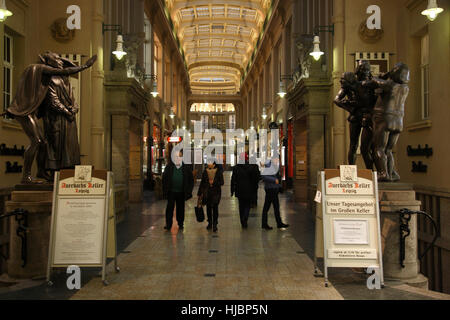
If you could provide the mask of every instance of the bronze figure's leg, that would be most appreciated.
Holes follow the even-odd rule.
[[[358,122],[350,122],[350,146],[348,156],[348,161],[349,165],[355,165],[356,161],[356,154],[359,144],[359,140],[362,126],[360,121],[356,121]]]
[[[36,183],[31,176],[31,171],[32,165],[38,151],[43,144],[45,147],[44,139],[39,128],[35,115],[29,115],[25,117],[16,117],[16,119],[21,125],[24,131],[30,139],[30,144],[26,150],[24,156],[24,169],[23,174],[22,183]],[[44,168],[40,167],[42,164],[38,163],[38,171],[40,171]]]
[[[385,152],[387,145],[389,132],[386,129],[386,124],[383,120],[379,122],[374,121],[373,141],[374,145],[374,157],[375,163],[378,173],[378,177],[379,181],[389,181],[389,178],[387,170],[387,157]]]
[[[372,130],[373,129],[368,126],[364,126],[362,131],[361,140],[361,153],[363,157],[365,163],[366,169],[373,170],[373,142],[372,144],[373,134]]]
[[[389,136],[389,137],[386,150],[387,160],[387,165],[388,175],[390,176],[390,180],[393,182],[399,181],[400,177],[398,173],[396,172],[395,167],[393,152],[392,151],[396,144],[401,133],[397,132],[391,132]]]

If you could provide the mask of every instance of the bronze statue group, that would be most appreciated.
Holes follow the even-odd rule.
[[[17,87],[17,91],[14,99],[7,111],[8,115],[17,120],[30,140],[30,146],[25,150],[22,183],[29,184],[45,182],[33,178],[31,174],[32,165],[35,157],[37,161],[37,178],[52,182],[52,173],[64,169],[72,168],[80,163],[80,149],[78,141],[77,127],[75,119],[79,109],[74,98],[72,87],[68,77],[91,67],[98,57],[94,56],[83,66],[77,66],[69,60],[51,52],[39,56],[39,63],[28,66],[23,73]],[[39,123],[39,119],[43,120],[44,131]]]
[[[361,154],[364,160],[366,168],[371,170],[375,167],[378,173],[378,180],[385,182],[395,182],[401,179],[395,168],[393,150],[403,129],[404,106],[409,92],[408,84],[410,72],[408,66],[403,63],[398,63],[391,71],[376,77],[372,76],[370,63],[368,61],[360,60],[355,72],[345,72],[341,78],[341,89],[334,101],[337,106],[342,108],[350,113],[348,120],[350,129],[350,145],[348,157],[348,164],[352,165],[356,164],[356,155],[361,135]]]

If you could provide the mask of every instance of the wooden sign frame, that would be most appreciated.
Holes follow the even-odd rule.
[[[317,202],[316,215],[315,249],[314,260],[315,276],[319,276],[319,270],[317,262],[317,258],[323,258],[324,262],[324,270],[325,286],[328,287],[328,268],[333,267],[358,268],[367,268],[372,267],[377,268],[380,272],[381,282],[381,286],[384,287],[384,279],[381,240],[380,216],[377,173],[370,170],[358,170],[358,179],[371,180],[372,184],[372,192],[365,191],[364,193],[356,194],[340,194],[337,192],[330,195],[327,192],[327,187],[326,183],[331,179],[340,177],[340,170],[337,169],[318,172],[318,191]],[[335,230],[335,224],[336,220],[345,220],[349,222],[363,221],[367,221],[367,245],[362,241],[353,245],[349,243],[345,244],[337,244]],[[326,209],[329,199],[333,201],[345,200],[352,201],[374,201],[374,213],[354,213],[350,214],[342,213],[332,213]],[[358,249],[368,255],[360,258],[356,257],[349,258],[344,256],[348,252],[356,253]],[[345,251],[342,255],[338,257],[330,255],[331,249]]]
[[[48,257],[47,274],[47,282],[49,286],[53,285],[51,278],[51,273],[53,268],[66,268],[72,265],[85,268],[102,267],[102,281],[105,286],[109,284],[106,278],[106,264],[108,258],[114,258],[114,268],[116,272],[120,271],[117,262],[117,250],[116,221],[114,197],[114,174],[105,170],[92,170],[92,178],[94,179],[91,184],[87,184],[87,187],[76,189],[76,186],[73,188],[74,192],[61,192],[60,184],[62,180],[74,178],[75,174],[75,170],[62,170],[55,173],[54,184],[52,214],[51,221],[49,251]],[[57,244],[58,236],[58,219],[61,213],[59,206],[60,200],[87,201],[91,201],[90,204],[95,203],[101,205],[104,209],[102,213],[100,229],[102,230],[99,252],[100,257],[97,261],[89,262],[82,262],[74,260],[60,262],[55,260],[55,248]],[[104,190],[102,185],[99,191],[94,191],[89,189],[93,187],[94,181],[98,181],[106,183]],[[92,191],[92,195],[88,193]],[[81,194],[77,195],[78,191]]]

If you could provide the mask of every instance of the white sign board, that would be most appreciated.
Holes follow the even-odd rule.
[[[352,166],[341,166],[341,170],[326,170],[318,175],[318,193],[322,198],[318,201],[316,217],[316,240],[315,261],[317,274],[317,257],[324,257],[324,272],[326,285],[328,285],[328,267],[364,268],[375,267],[381,271],[381,278],[383,284],[382,259],[380,229],[380,219],[378,199],[377,175],[369,170],[357,170]]]
[[[105,209],[105,201],[101,198],[93,198],[88,200],[59,197],[57,206],[59,210],[58,218],[55,222],[55,229],[54,264],[59,265],[74,264],[75,261],[79,265],[96,264],[100,265],[102,262],[102,244],[104,231]]]
[[[91,166],[77,166],[75,170],[63,170],[55,174],[49,253],[47,272],[47,280],[50,284],[51,268],[64,267],[75,265],[81,267],[102,267],[102,279],[106,285],[106,258],[110,257],[115,259],[115,266],[117,271],[115,224],[113,174],[104,170],[93,171]]]

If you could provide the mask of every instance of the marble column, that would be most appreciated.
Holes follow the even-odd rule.
[[[334,0],[334,14],[333,19],[335,32],[334,37],[334,48],[333,52],[334,56],[333,85],[333,96],[337,95],[337,94],[340,89],[340,77],[344,70],[345,53],[344,49],[345,35],[345,4],[344,0]],[[333,161],[334,167],[347,163],[346,158],[346,139],[345,135],[346,117],[345,112],[342,108],[332,107],[333,122],[332,126],[333,140],[332,146],[333,150]]]
[[[103,43],[102,24],[104,20],[103,15],[103,0],[92,0],[93,11],[91,41],[91,47],[92,55],[97,55],[98,59],[91,69],[91,88],[92,92],[91,97],[91,105],[90,107],[92,111],[91,118],[91,145],[90,154],[91,164],[97,169],[105,169],[105,125],[104,94],[104,85],[103,50]]]

